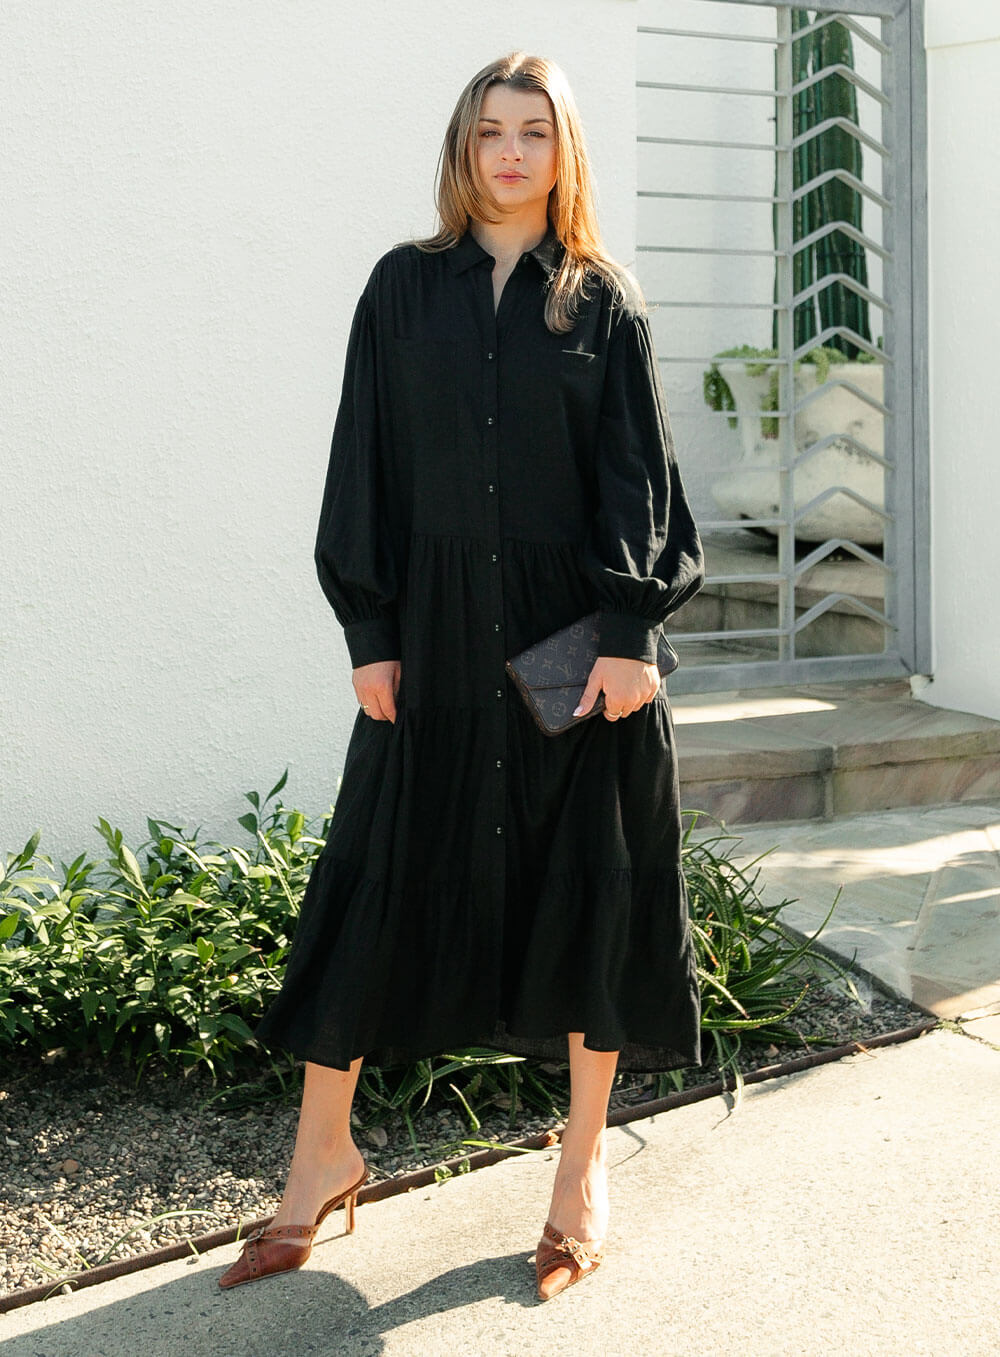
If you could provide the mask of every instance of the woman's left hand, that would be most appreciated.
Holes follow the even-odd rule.
[[[656,665],[633,659],[616,657],[599,657],[592,668],[583,696],[573,716],[585,715],[591,710],[600,692],[604,692],[605,702],[604,715],[607,720],[615,721],[636,711],[655,697],[662,680]]]

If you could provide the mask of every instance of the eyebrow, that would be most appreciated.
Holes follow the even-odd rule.
[[[542,117],[535,118],[524,120],[523,126],[535,123],[544,123],[552,127],[551,119]],[[479,121],[497,125],[501,125],[501,120],[484,117],[480,117]]]

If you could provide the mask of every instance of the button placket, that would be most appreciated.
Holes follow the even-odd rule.
[[[492,279],[484,270],[483,285],[484,318],[486,322],[485,341],[482,351],[483,395],[482,419],[484,480],[486,487],[486,514],[489,561],[489,611],[495,643],[494,660],[497,679],[494,704],[494,758],[497,775],[493,798],[495,833],[493,837],[499,856],[498,892],[504,879],[506,796],[507,690],[503,626],[504,606],[501,568],[500,461],[500,421],[502,413],[499,395],[500,364],[499,359],[497,321],[492,295]],[[502,890],[497,901],[497,908],[503,910]]]

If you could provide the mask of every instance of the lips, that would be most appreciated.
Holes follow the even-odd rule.
[[[503,182],[516,182],[524,179],[528,176],[514,172],[501,172],[496,177]]]

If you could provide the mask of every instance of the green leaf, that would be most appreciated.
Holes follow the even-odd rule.
[[[250,812],[238,818],[238,823],[250,833],[256,835],[258,827],[258,817]]]
[[[39,829],[30,837],[19,855],[19,860],[21,864],[26,866],[33,858],[37,849],[41,836],[41,830]]]
[[[245,1021],[236,1014],[220,1014],[218,1019],[219,1024],[235,1034],[243,1040],[248,1041],[253,1040],[253,1033]]]
[[[145,893],[145,885],[140,864],[131,849],[123,843],[120,849],[120,858],[124,873],[131,881]]]
[[[273,797],[283,789],[286,784],[288,776],[288,768],[286,768],[276,784],[267,795],[266,801],[270,801]]]
[[[211,959],[215,951],[215,945],[210,941],[203,937],[197,937],[196,942],[199,957],[203,964],[207,964]]]
[[[251,945],[245,944],[240,944],[235,947],[228,949],[222,953],[220,959],[225,966],[229,967],[243,960],[248,956],[254,953],[255,949]]]
[[[84,1016],[85,1021],[88,1025],[93,1021],[94,1017],[100,1006],[101,1000],[100,994],[95,990],[87,990],[82,993],[80,997],[81,1006]]]
[[[11,937],[17,929],[21,921],[20,915],[16,913],[10,913],[0,921],[0,941],[5,941]]]

